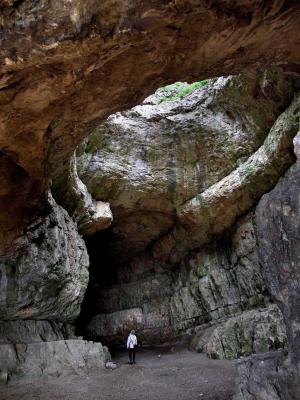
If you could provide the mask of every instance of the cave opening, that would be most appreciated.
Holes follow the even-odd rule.
[[[299,41],[300,1],[267,1],[123,0],[88,1],[4,0],[0,6],[1,25],[0,84],[0,382],[0,400],[42,398],[113,399],[226,400],[273,399],[298,400],[300,391],[300,308],[299,228],[300,146]],[[111,349],[124,345],[130,328],[136,329],[139,342],[144,346],[156,346],[148,358],[140,352],[138,366],[125,366],[125,351],[115,364],[103,342]],[[171,81],[175,82],[150,95],[150,91]]]
[[[86,237],[85,240],[90,262],[89,271],[89,281],[85,296],[81,308],[81,312],[79,317],[76,322],[76,334],[79,336],[84,336],[87,334],[84,330],[86,326],[95,314],[108,312],[101,300],[103,297],[102,293],[106,289],[118,284],[118,266],[113,257],[113,251],[109,245],[113,237],[113,234],[110,229],[99,232],[90,237]],[[99,342],[99,337],[88,337]]]
[[[191,85],[171,84],[171,93],[163,91],[164,102],[152,96],[133,109],[112,115],[81,144],[66,167],[61,180],[53,184],[53,194],[59,206],[50,198],[49,213],[26,233],[31,244],[30,253],[7,265],[10,277],[19,274],[22,259],[31,259],[36,250],[49,263],[52,274],[45,285],[29,284],[37,297],[42,289],[49,301],[43,302],[40,317],[49,316],[60,300],[61,293],[65,294],[60,311],[66,312],[58,318],[70,320],[70,314],[76,317],[81,306],[81,313],[74,326],[61,321],[27,320],[23,323],[5,322],[2,334],[7,341],[16,340],[16,325],[25,339],[32,341],[27,332],[33,332],[36,342],[25,344],[29,355],[35,355],[34,346],[41,346],[46,355],[59,352],[57,372],[74,357],[70,362],[97,366],[123,366],[128,358],[124,350],[128,331],[135,329],[143,349],[137,353],[138,367],[147,368],[151,385],[169,385],[168,376],[176,379],[175,391],[183,398],[178,386],[188,384],[191,388],[190,399],[200,390],[213,400],[231,398],[234,388],[235,360],[257,353],[259,359],[272,351],[271,363],[285,356],[288,335],[281,311],[274,300],[279,300],[266,283],[262,268],[266,252],[261,251],[261,246],[269,246],[265,232],[273,219],[265,214],[281,207],[265,207],[264,202],[276,202],[276,192],[283,190],[290,204],[294,194],[280,187],[279,178],[298,179],[296,166],[283,176],[295,160],[293,140],[298,128],[298,100],[292,100],[295,87],[292,78],[272,69],[209,80],[181,96],[175,94]],[[101,382],[104,389],[120,391],[119,382]],[[67,268],[62,272],[57,265],[62,265],[56,237],[65,258]],[[35,369],[41,370],[49,364],[51,374],[53,364],[42,358]],[[292,204],[284,207],[284,219],[296,205]],[[77,271],[70,282],[69,266]],[[49,260],[49,245],[57,258]],[[219,391],[211,384],[217,380],[223,391]],[[71,285],[66,289],[58,283],[65,280]],[[38,280],[46,275],[36,267]],[[75,286],[84,288],[85,294],[73,290]],[[24,309],[29,310],[32,304],[30,299]],[[23,352],[25,347],[16,346],[16,351]],[[263,194],[271,190],[271,200]],[[9,377],[15,372],[10,366]],[[108,345],[110,355],[102,345]],[[67,356],[65,364],[59,360]],[[186,371],[178,377],[178,370]],[[115,363],[109,362],[111,354]],[[199,368],[203,371],[199,380]],[[291,223],[286,219],[282,225]]]
[[[170,345],[181,342],[193,350],[206,353],[211,358],[234,359],[252,354],[286,347],[286,336],[282,315],[265,286],[259,261],[255,209],[257,203],[262,194],[274,186],[278,178],[271,168],[263,173],[257,163],[269,142],[273,141],[272,128],[291,100],[294,86],[292,78],[275,70],[252,70],[238,76],[221,77],[192,84],[176,83],[160,89],[141,104],[130,110],[110,116],[77,150],[78,175],[96,201],[109,202],[114,219],[110,227],[85,238],[90,260],[90,281],[76,325],[77,334],[91,340],[100,341],[112,350],[124,347],[128,333],[132,328],[138,331],[140,343],[146,346]],[[292,150],[280,164],[283,171],[295,160]],[[279,147],[270,159],[276,170],[281,156]],[[226,193],[226,184],[237,185],[236,192]]]

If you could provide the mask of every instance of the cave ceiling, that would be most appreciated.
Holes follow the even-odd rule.
[[[78,144],[102,121],[112,113],[129,108],[137,104],[155,89],[167,83],[182,80],[193,81],[204,78],[236,73],[252,66],[259,67],[274,65],[286,71],[298,74],[300,61],[300,4],[296,1],[201,0],[128,1],[120,0],[77,0],[71,1],[51,0],[3,0],[0,5],[0,105],[0,245],[2,251],[10,247],[23,228],[36,215],[44,212],[46,191],[52,178],[59,173]]]

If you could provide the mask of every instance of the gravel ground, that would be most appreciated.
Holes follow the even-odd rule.
[[[183,350],[178,351],[164,350],[140,350],[137,354],[137,365],[128,365],[127,353],[120,353],[115,356],[113,361],[119,366],[116,370],[110,370],[92,371],[82,376],[76,376],[62,377],[49,380],[37,380],[31,383],[21,384],[14,383],[0,387],[0,400],[107,400],[155,400],[159,399],[166,400],[231,400],[233,396],[236,373],[235,363],[231,361],[219,360],[209,360],[205,355]]]

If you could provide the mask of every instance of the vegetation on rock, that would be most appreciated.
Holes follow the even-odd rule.
[[[208,80],[202,80],[200,81],[194,82],[190,84],[185,83],[181,82],[176,82],[172,84],[165,86],[161,88],[156,91],[155,95],[158,96],[158,104],[167,101],[172,101],[179,100],[205,85],[210,81]]]

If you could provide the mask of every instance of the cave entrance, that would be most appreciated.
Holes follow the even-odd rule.
[[[99,314],[104,315],[112,312],[106,299],[110,300],[107,291],[118,285],[118,264],[114,258],[114,253],[111,244],[114,236],[110,228],[106,230],[101,231],[90,237],[85,238],[87,248],[90,260],[90,269],[89,271],[90,277],[88,286],[81,309],[81,313],[76,323],[76,333],[80,336],[86,337],[95,341],[99,341],[106,345],[111,349],[118,348],[118,343],[114,344],[114,340],[107,340],[103,334],[99,334],[86,331],[86,327],[94,316]]]
[[[255,170],[255,159],[262,150],[276,120],[289,103],[293,92],[293,86],[289,77],[273,71],[251,71],[243,75],[214,79],[192,85],[177,83],[161,89],[131,110],[111,116],[77,150],[78,174],[95,200],[110,203],[114,219],[110,228],[85,238],[90,258],[90,281],[77,326],[78,333],[86,338],[100,341],[112,348],[124,347],[128,332],[132,329],[139,331],[139,340],[146,346],[168,344],[188,340],[190,347],[211,357],[235,359],[252,353],[277,349],[286,345],[286,336],[280,311],[272,302],[264,284],[259,264],[255,228],[255,206],[260,196],[274,185],[280,175],[271,180]],[[241,192],[217,197],[221,202],[210,203],[205,200],[205,194],[223,190],[220,183],[225,179]],[[239,188],[234,179],[241,176]],[[240,201],[236,208],[237,194]]]

